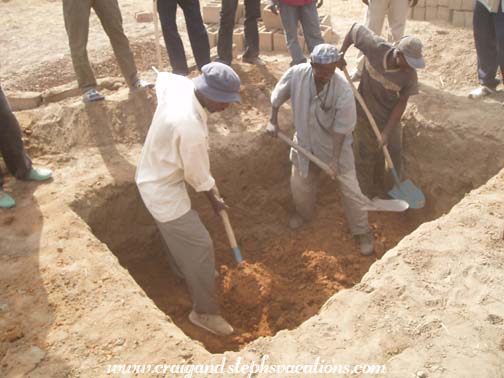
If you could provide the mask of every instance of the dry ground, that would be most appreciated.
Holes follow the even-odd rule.
[[[248,264],[240,269],[235,266],[221,225],[203,198],[193,195],[193,201],[214,239],[219,270],[219,289],[223,313],[238,331],[227,339],[212,337],[186,321],[191,304],[184,284],[170,274],[153,222],[142,205],[132,181],[136,161],[155,105],[151,94],[144,93],[128,98],[126,89],[111,93],[106,103],[84,106],[76,98],[17,115],[24,129],[28,149],[35,162],[53,167],[56,177],[51,183],[38,186],[8,179],[7,188],[18,200],[17,209],[0,213],[0,275],[2,290],[0,301],[0,376],[19,377],[105,376],[107,363],[178,363],[209,362],[220,358],[208,352],[241,351],[226,354],[231,360],[238,356],[255,360],[266,354],[276,363],[310,362],[317,356],[342,363],[382,362],[388,366],[387,377],[411,377],[420,369],[435,377],[503,377],[504,320],[503,287],[498,278],[503,272],[503,174],[464,200],[450,215],[416,229],[422,223],[444,214],[469,191],[482,185],[504,166],[501,94],[483,102],[471,102],[463,96],[476,83],[474,50],[470,31],[441,24],[410,22],[407,31],[423,39],[428,68],[421,72],[422,93],[413,100],[405,119],[405,172],[423,188],[428,198],[427,210],[402,214],[372,214],[371,220],[377,240],[377,261],[360,257],[346,227],[335,184],[323,181],[316,221],[298,233],[290,232],[284,225],[291,206],[289,198],[287,148],[261,134],[269,113],[268,93],[289,62],[285,56],[267,55],[267,68],[235,65],[243,81],[243,103],[210,119],[212,168],[230,208],[230,215]],[[58,1],[13,0],[0,4],[1,63],[0,80],[6,90],[44,90],[74,80]],[[150,8],[150,1],[122,0],[121,5],[127,33],[143,76],[153,78],[148,69],[154,60],[153,25],[134,23],[133,12]],[[97,18],[91,18],[90,53],[98,77],[120,76]],[[326,2],[325,10],[332,13],[334,27],[342,36],[354,20],[364,17],[361,2]],[[289,126],[290,113],[283,111],[283,127]],[[383,255],[411,232],[396,248]]]

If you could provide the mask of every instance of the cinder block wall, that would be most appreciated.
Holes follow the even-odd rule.
[[[409,15],[410,19],[426,21],[441,20],[449,22],[455,26],[472,28],[473,22],[473,12],[475,0],[419,0],[417,4],[414,8],[410,8]]]

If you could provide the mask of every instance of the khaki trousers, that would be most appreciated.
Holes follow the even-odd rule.
[[[122,73],[126,81],[129,86],[133,85],[137,79],[137,71],[132,52],[130,48],[129,42],[123,30],[121,13],[117,0],[63,0],[63,11],[66,31],[68,36],[72,60],[79,87],[85,91],[96,86],[96,80],[89,61],[87,51],[87,46],[89,30],[89,19],[91,8],[93,8],[110,40],[115,55]]]

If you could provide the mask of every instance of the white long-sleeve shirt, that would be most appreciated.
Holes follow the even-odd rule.
[[[208,151],[208,139],[207,114],[194,94],[194,86],[191,80],[181,76],[168,73],[159,73],[156,83],[156,92],[158,104],[142,150],[136,173],[136,182],[145,205],[155,219],[162,223],[177,219],[188,212],[192,206],[186,187],[185,182],[189,183],[197,192],[208,191],[214,186],[215,182],[211,174]]]

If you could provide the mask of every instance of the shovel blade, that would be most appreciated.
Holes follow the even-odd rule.
[[[388,194],[393,198],[398,199],[404,200],[408,203],[410,208],[418,209],[424,207],[425,203],[425,197],[421,190],[416,186],[414,185],[412,181],[408,179],[395,186]]]

